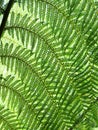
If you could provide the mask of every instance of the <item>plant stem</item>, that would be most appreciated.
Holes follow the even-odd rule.
[[[7,19],[9,14],[9,13],[14,2],[14,0],[10,0],[4,13],[3,17],[0,28],[0,40],[2,35]]]

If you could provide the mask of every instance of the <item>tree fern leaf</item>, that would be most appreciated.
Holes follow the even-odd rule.
[[[20,84],[21,82],[20,81],[17,81],[19,83],[13,89],[13,87],[15,83],[15,82],[11,83],[13,78],[13,77],[9,79],[9,78],[7,79],[7,85],[10,85],[10,87],[7,88],[11,89],[12,91],[15,91],[17,96],[19,96],[19,97],[17,97],[19,99],[19,101],[22,99],[22,100],[27,100],[26,102],[28,102],[28,100],[30,101],[29,99],[28,100],[23,98],[22,94],[23,94],[23,89],[22,88],[18,89],[20,86],[22,87],[21,84]],[[9,107],[15,106],[13,108],[15,109],[15,107],[17,107],[16,101],[15,102],[13,102],[13,99],[15,98],[13,94],[16,94],[12,92],[10,92],[10,94],[8,98],[10,98],[10,102],[8,104]],[[21,105],[23,104],[23,106],[18,105],[18,107],[23,107],[25,105],[21,102]],[[26,106],[26,110],[27,110],[27,107],[30,107],[30,104],[28,104],[28,106]],[[7,87],[6,85],[2,84],[3,86]],[[30,108],[32,112],[32,108]],[[20,104],[18,101],[17,103],[19,103]],[[26,96],[25,94],[24,96]],[[20,109],[20,108],[17,108]],[[30,118],[28,117],[28,118]],[[10,81],[11,81],[11,82]],[[20,83],[19,82],[20,82]],[[26,91],[25,91],[26,92]],[[28,92],[28,91],[27,91]],[[20,94],[19,94],[20,93]],[[24,102],[24,101],[23,101]],[[14,103],[15,103],[15,104]],[[14,104],[14,105],[13,104]],[[25,104],[26,105],[26,104]],[[16,105],[16,106],[15,105]]]
[[[15,114],[8,109],[6,108],[3,107],[5,106],[0,106],[0,123],[2,123],[3,127],[4,128],[9,130],[12,129],[14,130],[15,129],[19,130],[18,129],[20,130],[22,127],[21,123],[20,125],[20,120],[18,120],[16,114]]]
[[[35,73],[35,75],[37,75],[37,76],[40,78],[40,81],[42,82],[42,84],[44,84],[44,82],[42,80],[40,76],[38,76],[38,74],[35,72],[35,70],[33,71]],[[26,63],[27,65],[30,67],[31,70],[32,70],[32,67],[30,65],[28,65],[28,63]],[[31,73],[30,72],[28,73],[30,78]],[[18,58],[18,59],[21,60],[22,62],[25,62],[22,60]],[[47,91],[47,88],[46,88],[47,93],[50,93]],[[22,52],[20,51],[20,56]],[[19,57],[19,52],[17,53]],[[14,58],[13,56],[11,56],[12,58]],[[16,55],[15,58],[17,58]],[[20,66],[19,67],[20,68]],[[17,70],[19,70],[17,69]],[[50,95],[48,94],[48,95]],[[10,56],[9,56],[10,57]]]
[[[94,0],[65,0],[60,1],[56,0],[17,0],[9,14],[9,16],[5,27],[4,28],[4,35],[2,35],[0,45],[0,75],[1,73],[0,82],[0,102],[1,106],[5,106],[1,109],[6,113],[2,117],[0,124],[0,129],[4,129],[39,130],[65,130],[90,129],[93,127],[97,126],[97,112],[98,90],[98,51],[98,45],[97,30],[98,26],[97,17],[97,8],[96,4]],[[4,67],[4,72],[1,71]]]

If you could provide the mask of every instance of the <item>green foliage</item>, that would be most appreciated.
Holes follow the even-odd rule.
[[[0,130],[89,130],[98,127],[98,59],[98,8],[97,1],[93,0],[16,0],[11,10],[2,36],[0,40]],[[4,14],[2,12],[3,6],[0,5],[0,14]],[[1,1],[1,3],[5,1]]]

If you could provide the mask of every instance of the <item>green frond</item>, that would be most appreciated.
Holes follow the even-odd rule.
[[[22,128],[22,127],[21,123],[19,119],[17,119],[17,115],[16,114],[5,107],[1,105],[0,106],[0,129],[14,130],[21,130]],[[0,84],[0,90],[1,88],[1,82]]]
[[[16,0],[14,3],[4,28],[3,34],[0,40],[0,130],[89,130],[95,127],[98,127],[98,109],[97,111],[98,103],[98,20],[97,13],[98,15],[97,2],[94,0],[27,0]],[[0,14],[3,10],[4,1],[0,1]],[[2,73],[2,66],[5,69]]]

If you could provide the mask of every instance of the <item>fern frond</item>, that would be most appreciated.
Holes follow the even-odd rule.
[[[12,112],[8,109],[1,105],[0,106],[0,127],[1,129],[14,130],[21,130],[22,128],[20,120],[17,119],[17,115],[13,112]],[[0,84],[0,90],[1,88],[1,82]]]
[[[0,43],[0,67],[4,66],[4,73],[0,72],[1,75],[0,80],[0,99],[4,106],[4,112],[8,109],[8,113],[12,112],[13,117],[11,117],[12,124],[9,119],[4,114],[4,118],[9,122],[7,123],[2,120],[0,128],[3,129],[3,126],[4,122],[6,125],[4,129],[11,129],[8,124],[15,125],[14,129],[29,130],[68,130],[89,129],[96,126],[97,118],[98,117],[94,118],[94,112],[98,113],[97,112],[98,92],[98,27],[97,8],[94,0],[59,0],[17,0],[15,4],[9,14],[8,20],[4,28],[4,35],[2,35]],[[14,116],[16,120],[14,122],[13,118]],[[18,120],[22,125],[18,124]],[[17,122],[16,124],[13,123]]]

